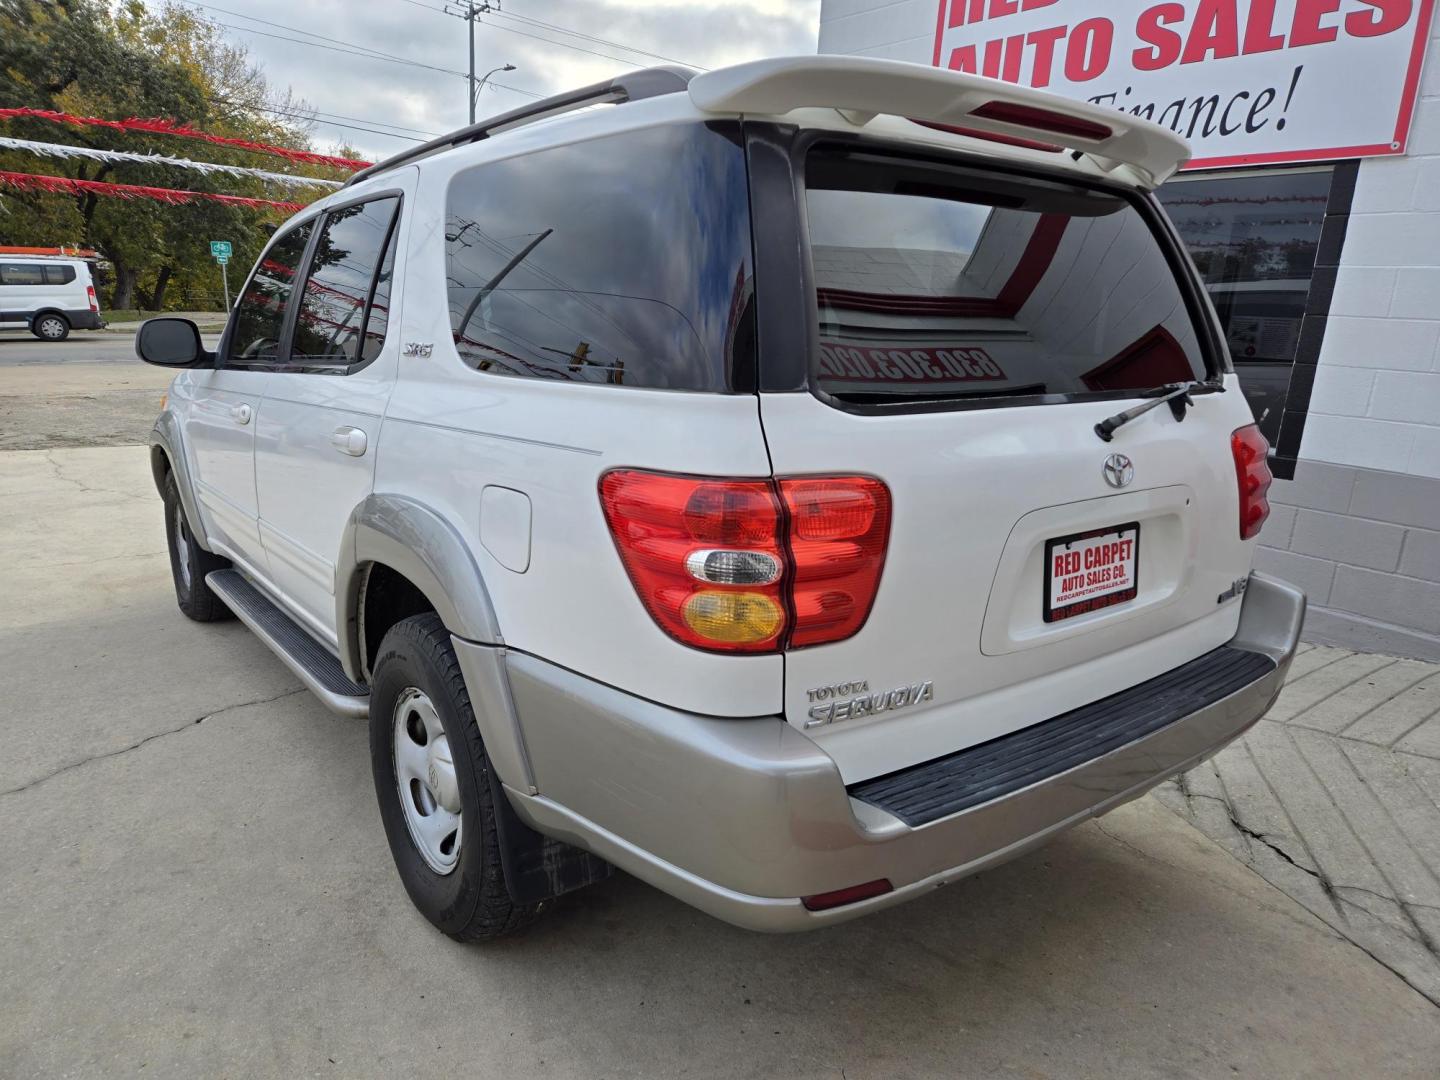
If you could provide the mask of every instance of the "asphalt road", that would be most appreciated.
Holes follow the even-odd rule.
[[[133,335],[108,332],[73,332],[63,343],[44,342],[23,331],[0,331],[0,367],[39,364],[113,362],[119,361],[136,362]]]
[[[134,347],[133,333],[111,331],[89,332],[74,332],[62,343],[43,342],[26,332],[0,331],[0,367],[80,363],[138,362]],[[208,348],[214,348],[219,334],[206,334],[201,336]]]

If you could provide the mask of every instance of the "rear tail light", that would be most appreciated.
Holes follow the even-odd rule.
[[[99,311],[97,295],[93,285],[87,287],[87,295],[90,309],[93,313]]]
[[[1239,532],[1241,540],[1248,540],[1259,533],[1270,511],[1267,495],[1273,479],[1267,460],[1269,445],[1256,424],[1235,430],[1230,438],[1239,491]]]
[[[771,480],[724,480],[617,469],[601,477],[601,504],[622,560],[644,606],[665,632],[689,646],[718,651],[754,653],[838,641],[855,634],[866,621],[877,591],[888,542],[891,512],[889,490],[872,477],[824,477]]]

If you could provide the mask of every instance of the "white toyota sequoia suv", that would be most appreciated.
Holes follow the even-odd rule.
[[[457,940],[488,938],[521,926],[552,897],[622,870],[735,925],[771,931],[820,927],[908,900],[1010,857],[1138,795],[1219,750],[1270,708],[1293,657],[1306,601],[1296,588],[1249,571],[1270,483],[1266,446],[1244,401],[1201,282],[1151,192],[1188,157],[1176,135],[1133,116],[978,77],[891,61],[810,55],[707,72],[652,68],[486,120],[371,167],[279,229],[254,268],[214,354],[188,321],[152,319],[136,338],[141,358],[179,371],[151,438],[180,610],[197,622],[238,615],[331,710],[368,720],[378,802],[399,875],[420,912]]]

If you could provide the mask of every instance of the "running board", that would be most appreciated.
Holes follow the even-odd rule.
[[[339,660],[237,571],[227,569],[214,571],[206,576],[206,583],[236,615],[331,711],[346,717],[363,718],[368,716],[369,690],[351,681],[345,674]]]

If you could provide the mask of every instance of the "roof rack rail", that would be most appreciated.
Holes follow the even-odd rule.
[[[346,181],[347,186],[462,144],[478,141],[509,129],[595,104],[620,104],[678,92],[686,89],[697,72],[681,66],[664,65],[635,71],[578,89],[549,97],[461,128],[381,161],[357,172]]]

